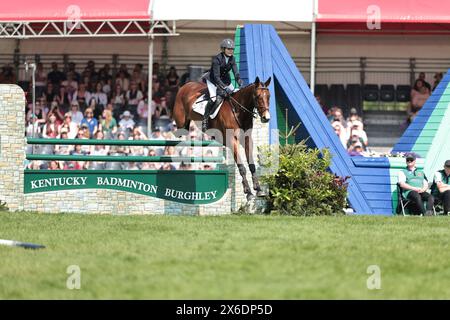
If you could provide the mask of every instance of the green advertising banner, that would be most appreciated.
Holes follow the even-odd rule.
[[[133,170],[127,171],[101,170],[25,170],[24,184],[24,193],[32,193],[79,189],[112,189],[130,192],[182,203],[195,204],[205,204],[212,203],[221,199],[227,190],[228,182],[228,171],[222,170],[196,171],[198,170],[186,171]]]

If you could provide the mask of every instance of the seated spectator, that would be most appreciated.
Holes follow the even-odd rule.
[[[133,117],[131,113],[127,110],[120,116],[121,120],[119,122],[119,126],[122,131],[132,131],[135,125],[135,123],[133,119],[131,118]]]
[[[359,140],[360,140],[363,146],[363,147],[365,151],[368,145],[368,138],[366,133],[363,129],[363,124],[361,121],[355,120],[352,123],[352,127],[349,128],[348,136],[350,137],[357,136]]]
[[[90,101],[91,95],[89,91],[87,91],[85,83],[80,83],[79,86],[78,90],[74,93],[72,102],[73,102],[77,101],[81,110],[84,110],[87,106]]]
[[[59,89],[59,91],[58,95],[56,95],[54,99],[59,106],[59,110],[60,109],[62,113],[66,113],[68,111],[70,103],[68,93],[66,92],[66,88],[63,86],[62,85]]]
[[[81,111],[79,109],[79,104],[76,100],[71,103],[71,107],[69,113],[73,122],[78,125],[80,125],[82,120],[83,120],[83,115]]]
[[[84,170],[88,169],[89,163],[90,162],[82,161],[66,161],[64,165],[64,170]],[[77,155],[84,155],[83,153],[79,153],[75,152],[72,154]],[[74,146],[81,148],[81,147],[79,144],[78,146]]]
[[[90,146],[90,155],[95,155],[104,156],[108,155],[110,147],[105,145],[92,145],[94,146]],[[91,161],[89,164],[89,169],[101,170],[105,169],[105,166],[106,162],[102,161]],[[102,131],[97,131],[94,138],[97,140],[103,140],[104,136]]]
[[[50,161],[48,168],[48,170],[59,170],[63,169],[64,165],[63,166],[63,162],[59,161],[51,160],[53,161]]]
[[[444,214],[450,214],[450,160],[446,160],[444,164],[444,169],[437,171],[434,176],[434,181],[432,189],[432,195],[436,198],[440,200],[443,204]]]
[[[135,126],[132,131],[132,133],[133,137],[134,135],[138,135],[139,136],[139,140],[148,140],[148,138],[140,126]]]
[[[103,112],[102,118],[100,122],[100,127],[101,129],[104,133],[107,138],[108,139],[112,139],[115,135],[118,129],[116,120],[113,118],[111,110],[105,109]]]
[[[340,121],[333,121],[332,126],[334,130],[334,131],[338,136],[344,148],[347,148],[348,138],[347,130],[343,127]]]
[[[156,81],[162,84],[164,84],[166,78],[164,74],[160,71],[160,65],[158,62],[154,62],[153,64],[152,73],[153,76],[156,76]]]
[[[176,68],[173,66],[171,66],[169,71],[166,77],[167,85],[172,89],[177,88],[179,84],[179,76],[178,76]]]
[[[161,98],[162,97],[163,97],[165,93],[164,86],[158,81],[156,76],[154,75],[153,74],[152,89],[152,99],[155,100],[156,103],[159,103]]]
[[[57,138],[60,134],[59,130],[60,126],[56,121],[57,117],[56,116],[53,112],[49,112],[47,116],[47,120],[43,127],[43,131],[42,134],[43,138]]]
[[[43,95],[45,98],[46,103],[49,105],[55,100],[56,95],[55,88],[53,84],[54,83],[48,82],[46,89]]]
[[[163,163],[159,169],[160,170],[176,170],[176,168],[173,163],[164,163],[164,165]]]
[[[138,146],[134,145],[129,147],[130,153],[130,155],[137,156],[143,156],[148,153],[147,149],[143,146]],[[137,140],[135,141],[141,140],[141,137],[139,133],[135,133],[128,139],[131,140]]]
[[[30,121],[27,121],[26,133],[26,137],[42,137],[41,126],[36,116],[32,115]]]
[[[168,119],[170,116],[168,105],[167,101],[165,96],[160,99],[159,110],[159,118],[162,119]]]
[[[27,169],[35,170],[39,170],[44,169],[42,161],[34,160],[32,161],[27,165]]]
[[[153,162],[143,162],[141,166],[141,169],[144,170],[158,170],[157,163]],[[151,148],[149,148],[147,152],[147,156],[151,157],[155,157],[156,155],[155,149]]]
[[[434,78],[434,82],[432,90],[433,92],[439,84],[440,82],[443,78],[443,73],[441,72],[437,72],[439,73],[435,73]]]
[[[67,131],[67,135],[69,139],[75,139],[76,135],[77,135],[79,126],[74,122],[72,120],[71,113],[69,112],[64,115],[64,121],[62,125],[60,130],[62,134],[62,130],[64,129]]]
[[[357,111],[356,108],[351,108],[349,117],[347,119],[347,127],[351,127],[352,125],[352,122],[356,120],[361,122],[362,124],[362,118],[359,116]],[[349,123],[350,121],[351,123]]]
[[[127,105],[127,109],[134,115],[132,116],[137,116],[137,107],[139,103],[144,97],[142,91],[139,90],[137,85],[135,81],[132,81],[130,85],[130,90],[127,91],[125,97],[126,97]]]
[[[141,123],[144,122],[146,123],[148,118],[148,105],[147,103],[148,99],[146,99],[140,101],[137,108],[137,112],[141,121]],[[151,109],[152,116],[154,113],[156,108],[156,104],[153,100],[152,102]]]
[[[426,88],[430,91],[431,91],[431,86],[426,80],[426,76],[425,72],[420,72],[419,75],[418,79],[415,80],[421,80]]]
[[[70,153],[73,149],[73,146],[71,145],[55,145],[54,152],[55,154],[62,155],[70,155]],[[67,139],[69,138],[67,129],[63,128],[61,132],[60,139]]]
[[[189,163],[181,162],[179,168],[179,170],[193,170],[193,168],[192,163]]]
[[[65,80],[65,76],[64,73],[58,70],[58,66],[56,62],[53,62],[52,65],[52,71],[48,73],[47,78],[55,87],[59,87],[61,83],[61,82]]]
[[[57,124],[60,125],[61,125],[64,120],[64,110],[61,110],[61,108],[58,103],[59,102],[54,101],[51,103],[50,112],[54,113],[57,119],[56,120]]]
[[[115,118],[118,118],[120,115],[124,110],[126,102],[125,99],[125,92],[124,92],[119,84],[117,84],[114,91],[112,95],[111,102],[113,106],[113,114]]]
[[[338,107],[335,106],[330,109],[328,118],[330,121],[331,122],[335,121],[339,121],[344,128],[346,128],[347,124],[343,115],[342,109]]]
[[[116,145],[118,146],[111,146],[110,151],[110,155],[123,155],[121,156],[128,155],[130,152],[129,147],[127,146],[122,146]],[[117,135],[117,139],[120,140],[126,140],[126,136],[124,132],[119,132]]]
[[[100,110],[101,110],[100,114],[101,116],[101,113],[107,104],[108,103],[108,99],[106,93],[103,92],[103,87],[101,83],[102,82],[97,82],[95,86],[95,90],[91,95],[91,99],[94,99],[96,103],[96,107]]]
[[[70,151],[70,155],[84,155],[88,154],[87,152],[83,151],[82,146],[83,145],[74,145],[74,146],[73,150]]]
[[[116,79],[115,82],[116,87],[119,86],[120,86],[120,88],[126,92],[129,88],[129,76],[127,76],[127,74],[124,70],[120,70]]]
[[[29,109],[27,113],[26,118],[27,122],[30,122],[32,118],[36,118],[37,123],[42,125],[46,122],[47,116],[47,110],[46,112],[40,101],[36,101],[35,108],[35,114],[33,114],[33,109],[31,104],[29,105]]]
[[[427,100],[430,96],[430,91],[425,85],[422,79],[417,79],[413,89],[411,91],[411,100],[408,106],[407,115],[408,113],[408,123],[411,123],[420,109],[421,109]]]
[[[87,125],[89,132],[90,137],[93,137],[97,131],[98,129],[98,121],[93,116],[93,111],[90,107],[85,110],[84,117],[81,122],[81,127],[83,127],[83,125]]]
[[[96,100],[93,98],[91,98],[90,102],[89,100],[88,108],[90,108],[91,109],[93,113],[93,117],[99,121],[100,120],[104,109],[105,108],[100,105],[97,105]]]
[[[81,81],[81,76],[76,70],[76,63],[72,62],[69,62],[68,65],[68,73],[71,73],[73,75],[73,79],[78,83]]]
[[[112,77],[110,73],[110,65],[108,64],[104,64],[104,67],[100,69],[99,68],[98,79],[99,81],[103,81],[106,83],[107,81],[112,79]]]
[[[67,79],[63,81],[62,80],[61,86],[64,86],[66,89],[67,93],[70,93],[73,97],[73,95],[78,89],[78,82],[75,78],[75,73],[72,71],[68,71],[67,74]]]
[[[403,197],[412,201],[415,206],[413,213],[420,213],[426,215],[432,215],[433,213],[434,197],[427,192],[428,188],[428,181],[423,171],[416,168],[416,157],[413,153],[406,156],[406,162],[407,166],[406,169],[400,170],[398,174],[398,182],[402,191]],[[427,204],[425,208],[424,204],[425,200]]]
[[[137,163],[135,162],[127,162],[126,166],[126,170],[140,170],[140,169]]]
[[[151,140],[165,140],[165,138],[163,137],[159,128],[155,128],[155,129],[152,133]],[[163,154],[164,152],[164,148],[162,147],[155,147],[156,154],[159,156]]]
[[[145,79],[142,79],[142,77],[140,71],[136,70],[134,70],[131,78],[133,83],[134,82],[135,82],[138,90],[143,91],[145,87]]]

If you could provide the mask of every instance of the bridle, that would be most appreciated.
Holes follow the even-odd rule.
[[[257,100],[259,96],[259,95],[257,96],[253,96],[254,102],[254,108],[256,107],[257,111],[259,109],[259,105]],[[264,86],[261,87],[256,89],[257,90],[261,90],[269,92],[269,88]],[[268,107],[264,107],[264,109],[262,113],[263,114],[268,111],[269,111],[269,108]]]
[[[233,113],[235,113],[234,108],[235,110],[235,104],[242,110],[246,112],[252,114],[253,118],[257,118],[258,115],[258,111],[256,111],[255,112],[255,107],[258,110],[259,109],[259,105],[257,99],[260,95],[257,96],[253,95],[253,99],[254,105],[251,111],[249,109],[245,107],[234,98],[230,95],[230,100],[232,107]],[[264,90],[269,91],[269,88],[268,88],[264,86],[262,87],[254,89],[256,90]],[[263,112],[265,112],[269,110],[269,108],[264,108]],[[255,84],[250,84],[253,85]],[[235,117],[236,119],[236,114]]]

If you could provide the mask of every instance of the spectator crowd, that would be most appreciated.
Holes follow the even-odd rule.
[[[35,111],[33,113],[32,94],[27,94],[26,127],[26,137],[66,139],[75,139],[167,140],[177,139],[174,134],[177,128],[172,118],[174,100],[179,87],[179,77],[175,68],[171,67],[167,74],[162,73],[158,63],[153,63],[152,96],[150,100],[150,116],[148,106],[148,75],[144,74],[142,64],[136,64],[131,70],[123,63],[114,75],[109,65],[98,68],[91,59],[81,73],[77,72],[75,63],[71,62],[65,72],[60,70],[57,63],[52,63],[50,72],[46,72],[42,63],[37,63],[35,87],[36,96]],[[65,155],[106,155],[159,156],[163,155],[174,156],[216,156],[219,152],[219,148],[181,147],[104,146],[70,145],[47,145],[38,147],[29,147],[28,152]],[[160,169],[164,170],[187,169],[214,169],[215,165],[207,163],[154,163],[150,162],[134,163],[70,161],[33,161],[27,164],[28,169],[129,169]],[[187,139],[208,140],[195,126],[191,126]],[[148,116],[152,117],[152,129],[150,137],[146,136]]]

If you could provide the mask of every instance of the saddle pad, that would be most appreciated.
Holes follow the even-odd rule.
[[[205,109],[208,102],[208,99],[206,99],[206,94],[202,95],[194,102],[192,109],[194,109],[192,110],[202,115],[204,115]],[[210,118],[213,119],[216,117],[223,103],[223,100],[222,103],[216,108],[215,112],[210,115]]]

